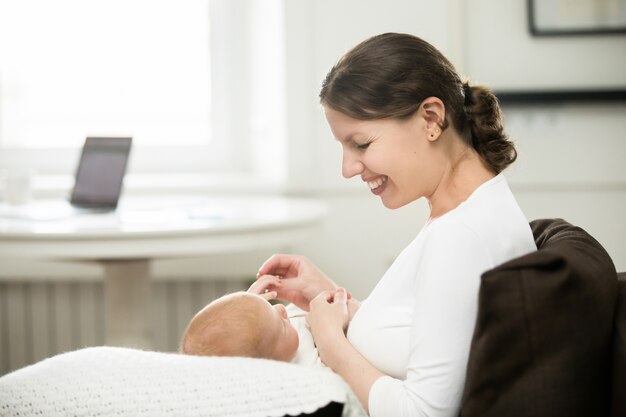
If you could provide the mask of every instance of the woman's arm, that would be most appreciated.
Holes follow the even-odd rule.
[[[351,387],[370,415],[379,417],[426,416],[449,417],[458,415],[463,389],[467,362],[475,320],[480,274],[490,265],[491,261],[480,240],[472,231],[453,223],[450,228],[430,237],[413,279],[397,279],[392,287],[386,286],[384,291],[393,291],[411,311],[412,320],[403,324],[396,319],[385,299],[370,300],[367,312],[360,320],[384,316],[385,333],[368,333],[377,348],[367,352],[369,358],[382,358],[403,350],[389,349],[394,343],[408,343],[407,350],[406,375],[402,378],[387,376],[355,349],[343,334],[347,321],[341,295],[316,298],[311,304],[311,311],[308,318],[320,357],[329,367],[342,376]],[[402,335],[387,331],[395,325],[408,326]],[[381,339],[387,337],[386,343],[380,343]]]
[[[366,411],[368,410],[368,398],[370,390],[375,381],[385,375],[372,365],[350,344],[345,335],[345,330],[350,320],[358,308],[358,303],[349,308],[348,295],[341,289],[336,291],[322,293],[313,300],[310,305],[310,313],[307,317],[321,360],[329,367],[338,374],[349,384]]]

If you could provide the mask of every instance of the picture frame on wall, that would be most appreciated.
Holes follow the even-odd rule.
[[[622,34],[626,33],[626,0],[528,0],[528,17],[530,32],[535,36],[584,35],[591,35]]]

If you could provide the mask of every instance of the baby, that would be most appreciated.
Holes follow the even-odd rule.
[[[306,312],[290,303],[287,307],[281,304],[272,305],[267,301],[276,297],[276,292],[268,290],[273,284],[278,282],[278,277],[269,277],[257,281],[245,292],[237,292],[223,296],[211,302],[193,317],[183,335],[181,346],[182,353],[194,355],[213,356],[239,356],[271,359],[290,362],[308,366],[321,366],[322,364],[306,321]],[[350,318],[358,307],[349,301]]]

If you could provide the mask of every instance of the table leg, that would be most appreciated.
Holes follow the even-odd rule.
[[[152,348],[153,333],[152,335],[150,311],[151,301],[150,263],[148,259],[115,261],[103,261],[105,275],[104,279],[105,317],[106,345],[121,346],[148,349]]]

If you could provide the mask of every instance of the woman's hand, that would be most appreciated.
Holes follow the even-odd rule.
[[[310,262],[307,258],[297,255],[274,255],[262,265],[257,274],[257,280],[262,280],[268,275],[280,278],[280,284],[270,289],[277,291],[277,298],[294,304],[304,310],[309,312],[309,303],[319,294],[325,291],[333,291],[338,288],[334,282]]]
[[[306,316],[321,359],[324,361],[329,348],[332,348],[332,344],[339,338],[345,338],[345,331],[348,325],[350,318],[350,314],[348,306],[348,295],[343,287],[333,291],[326,291],[318,295],[310,304],[310,313]]]
[[[350,294],[348,292],[348,298],[347,303],[349,314],[349,321],[352,321],[353,318],[356,313],[360,307],[360,302],[356,300],[351,298]]]
[[[320,294],[311,302],[310,309],[307,319],[321,360],[331,369],[342,377],[350,386],[367,412],[370,391],[376,380],[385,375],[370,363],[350,344],[344,333],[350,317],[349,295],[341,288],[334,291],[326,291]],[[354,315],[359,306],[355,303],[352,307]]]

